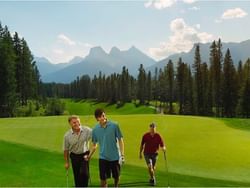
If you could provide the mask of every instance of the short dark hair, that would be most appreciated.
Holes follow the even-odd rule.
[[[105,112],[103,109],[99,108],[98,107],[95,111],[95,118],[101,117],[103,113],[104,112]]]
[[[156,125],[153,121],[152,124],[151,122],[149,126],[152,128],[155,128],[156,126]]]

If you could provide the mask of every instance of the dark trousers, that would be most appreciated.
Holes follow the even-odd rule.
[[[86,152],[83,154],[78,154],[70,153],[70,155],[73,171],[74,177],[75,187],[88,187],[89,173],[89,162],[84,160],[84,155],[89,154]]]

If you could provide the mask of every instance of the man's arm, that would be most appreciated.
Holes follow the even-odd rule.
[[[96,151],[97,147],[97,143],[92,143],[92,148],[91,146],[90,152],[88,156],[85,160],[90,160],[95,151]]]
[[[142,153],[144,149],[145,141],[144,142],[144,137],[143,135],[141,142],[139,154],[139,158],[142,159]]]
[[[125,163],[124,150],[124,142],[122,137],[119,139],[118,140],[120,152],[120,156],[121,154],[119,162],[121,165]]]
[[[140,148],[139,154],[139,158],[142,159],[142,152],[144,148],[144,144],[141,143]]]
[[[123,138],[121,138],[118,140],[120,151],[121,156],[124,156],[124,143]]]
[[[159,134],[160,138],[160,146],[164,153],[166,152],[166,147],[164,142],[161,136]]]
[[[69,151],[68,150],[64,150],[64,155],[65,165],[65,169],[68,169],[69,167]]]

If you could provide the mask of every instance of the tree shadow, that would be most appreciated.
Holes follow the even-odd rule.
[[[220,118],[222,119],[217,119],[224,122],[226,126],[227,126],[231,128],[247,131],[250,131],[250,119],[245,119],[241,118],[243,119],[235,118]]]

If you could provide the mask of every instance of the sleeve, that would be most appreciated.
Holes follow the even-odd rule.
[[[66,134],[64,137],[63,148],[64,152],[65,150],[69,150],[69,142],[67,136],[66,138]]]
[[[164,145],[164,143],[162,138],[159,134],[159,144],[162,148]]]
[[[145,136],[144,134],[141,140],[141,146],[143,146],[145,142]]]
[[[95,130],[92,130],[92,142],[95,144],[98,142]]]
[[[123,136],[118,125],[114,126],[116,127],[115,130],[116,139],[117,137],[119,141],[122,137],[123,139]]]
[[[92,129],[90,128],[88,128],[88,140],[91,140],[92,138]]]

